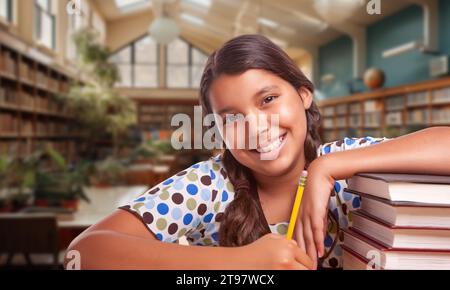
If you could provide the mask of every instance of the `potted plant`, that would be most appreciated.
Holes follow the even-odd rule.
[[[111,156],[105,159],[95,162],[94,167],[93,173],[90,178],[90,183],[98,187],[106,187],[124,184],[125,173],[126,169],[124,164],[119,160]]]

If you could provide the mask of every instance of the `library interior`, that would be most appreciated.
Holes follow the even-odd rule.
[[[315,86],[313,98],[321,113],[319,133],[323,144],[346,138],[394,138],[434,126],[450,126],[450,1],[446,0],[333,0],[0,0],[0,269],[62,269],[67,248],[78,235],[110,214],[120,206],[158,184],[169,185],[168,178],[197,163],[212,158],[223,151],[193,146],[179,149],[173,146],[174,139],[193,143],[196,135],[203,134],[205,128],[189,130],[181,135],[173,116],[180,114],[190,117],[194,128],[202,77],[209,56],[232,38],[247,34],[263,35],[285,52]],[[354,231],[344,231],[349,244],[342,247],[348,268],[362,267],[361,254],[351,249],[366,245],[405,248],[401,241],[379,241],[378,222],[359,213],[354,215]],[[372,218],[383,211],[382,219],[408,227],[392,216],[398,214],[393,193],[381,196],[380,191],[363,206]],[[371,193],[368,179],[396,183],[395,177],[357,176],[348,186],[349,191]],[[443,224],[430,223],[421,226],[442,227],[444,232],[438,243],[450,242],[450,209],[443,207],[436,215]],[[417,264],[387,263],[382,267],[401,268],[439,267],[416,258]],[[450,193],[448,179],[443,178],[432,186],[441,186],[444,193]],[[409,202],[450,204],[450,200],[418,200]],[[448,252],[430,259],[447,259],[445,266],[450,268],[450,256]],[[405,220],[424,209],[418,206],[417,211],[402,213]],[[391,201],[389,209],[384,208],[379,198]],[[422,184],[435,183],[427,178],[416,181]],[[158,224],[161,229],[168,227],[165,221]],[[417,237],[427,231],[417,229]],[[386,228],[386,235],[397,235]],[[212,198],[206,192],[201,198]]]

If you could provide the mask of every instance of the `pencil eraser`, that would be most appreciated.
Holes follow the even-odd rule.
[[[307,177],[308,173],[306,170],[303,170],[301,176],[303,177]]]

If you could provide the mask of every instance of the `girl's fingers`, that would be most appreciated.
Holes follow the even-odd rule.
[[[307,253],[313,261],[314,263],[314,268],[316,267],[317,263],[317,252],[314,241],[313,235],[309,218],[306,218],[303,225],[303,229],[306,247],[306,251]]]
[[[315,264],[313,261],[304,251],[297,247],[294,251],[296,261],[305,266],[306,268],[311,269],[315,269]]]
[[[296,240],[299,248],[305,251],[306,251],[306,248],[303,233],[303,225],[301,222],[297,222],[296,227]]]
[[[324,253],[324,239],[323,228],[324,230],[323,218],[313,218],[312,222],[311,220],[312,225],[312,229],[314,241],[317,251],[319,257],[322,257]]]
[[[304,265],[300,263],[294,263],[293,267],[292,265],[292,270],[311,270],[311,268],[309,268]]]

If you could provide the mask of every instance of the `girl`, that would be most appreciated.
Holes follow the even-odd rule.
[[[342,267],[341,228],[346,228],[350,221],[349,211],[359,207],[359,198],[343,192],[345,179],[360,171],[415,172],[435,174],[450,174],[450,155],[444,151],[450,147],[450,128],[446,127],[428,129],[390,140],[383,138],[345,138],[339,141],[322,145],[318,133],[320,114],[313,100],[314,86],[282,50],[265,37],[257,35],[244,35],[232,39],[209,57],[201,82],[200,99],[204,113],[215,113],[223,119],[220,131],[231,130],[226,144],[233,144],[238,134],[233,128],[236,113],[246,116],[279,115],[278,135],[269,137],[270,142],[259,143],[257,147],[237,149],[231,146],[218,156],[192,166],[150,189],[86,231],[73,241],[69,250],[79,250],[82,268],[183,269],[313,269],[317,267]],[[296,230],[296,242],[284,239],[301,171],[306,169],[309,173]],[[272,128],[259,129],[258,123],[248,125],[258,127],[257,134],[268,134]],[[176,243],[183,236],[187,237],[190,247]],[[262,160],[261,155],[270,153],[277,158]],[[246,132],[246,141],[251,138]]]

